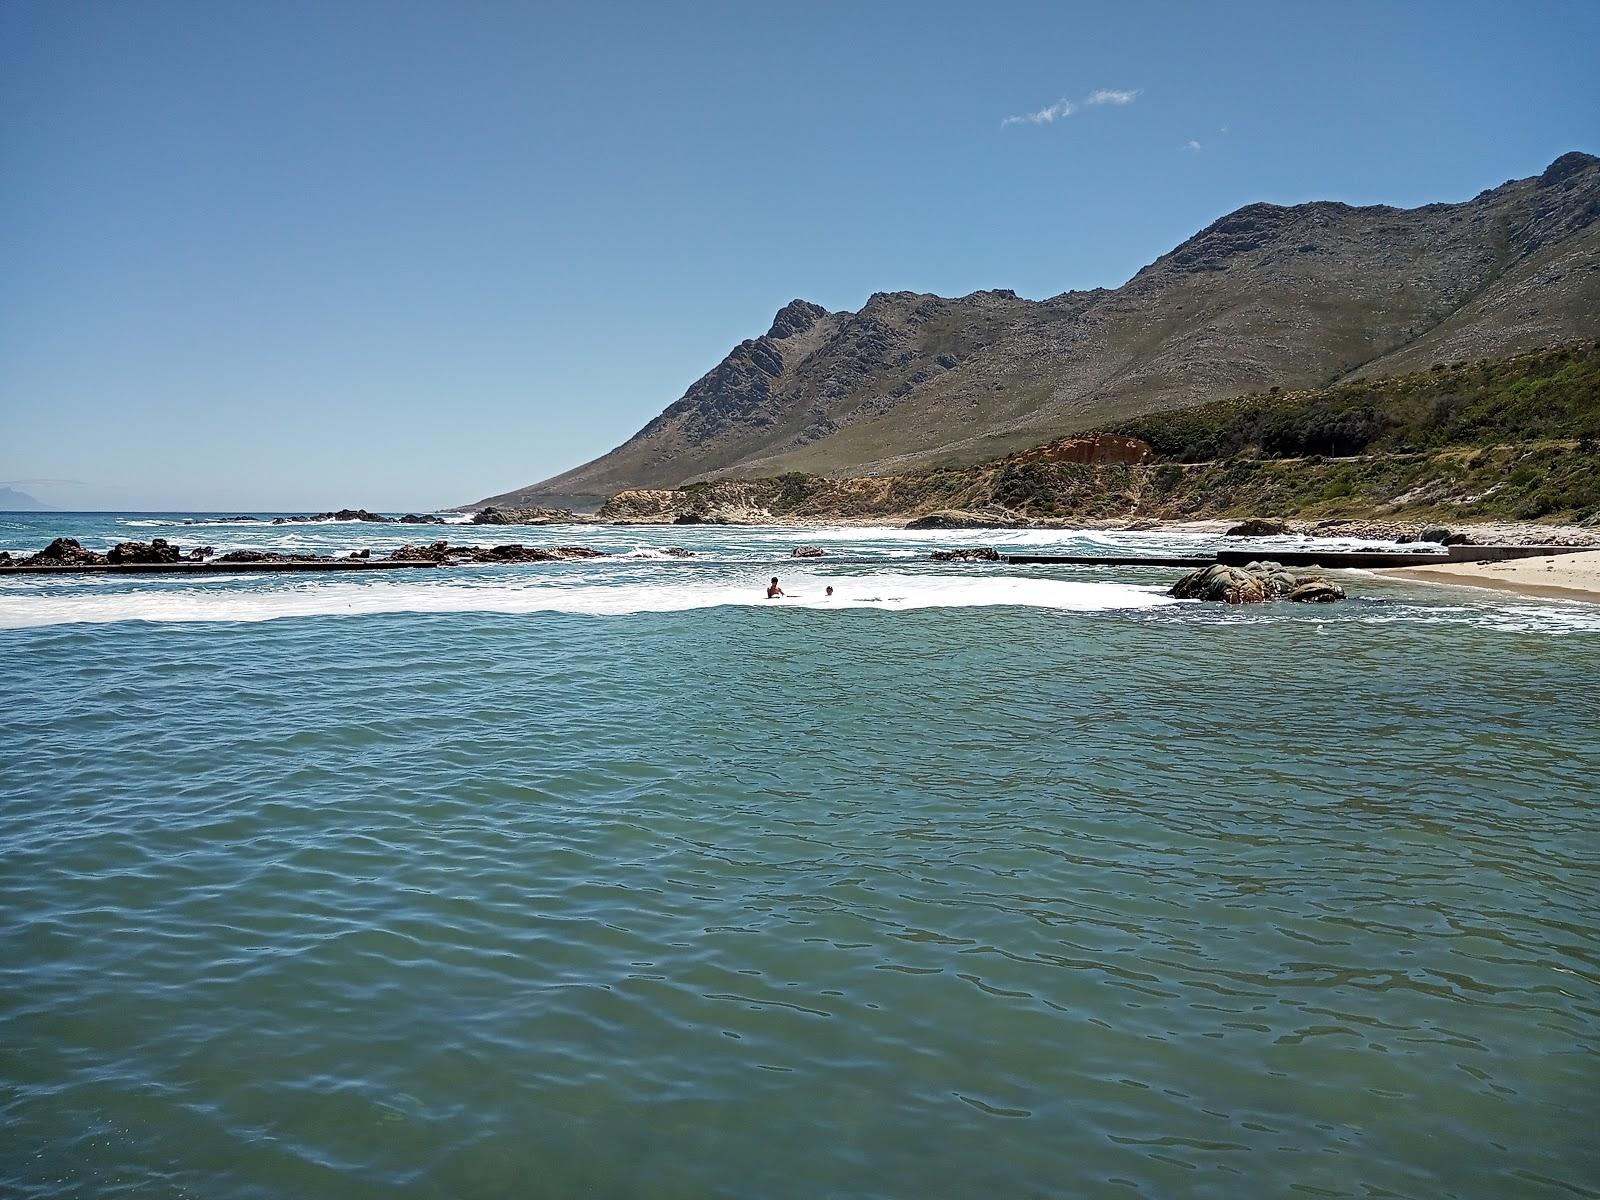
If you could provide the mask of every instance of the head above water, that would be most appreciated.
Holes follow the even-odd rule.
[[[830,585],[825,588],[826,595],[831,596],[833,595],[834,591],[833,587]]]
[[[779,583],[778,577],[771,577],[771,584],[775,585]]]

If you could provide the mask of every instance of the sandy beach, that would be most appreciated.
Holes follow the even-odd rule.
[[[1452,564],[1423,567],[1383,569],[1381,574],[1440,583],[1479,587],[1531,596],[1571,599],[1600,602],[1600,550],[1498,562]]]

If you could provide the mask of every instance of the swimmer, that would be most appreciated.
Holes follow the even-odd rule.
[[[772,577],[766,595],[768,599],[784,597],[785,594],[779,585],[778,577]]]
[[[826,598],[832,598],[834,593],[834,588],[830,585],[826,587]]]

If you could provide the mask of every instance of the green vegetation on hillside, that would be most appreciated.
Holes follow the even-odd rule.
[[[1185,462],[1213,461],[1246,454],[1267,459],[1425,452],[1460,446],[1480,447],[1544,441],[1600,441],[1600,344],[1595,342],[1550,349],[1498,360],[1437,365],[1431,371],[1388,379],[1357,381],[1309,391],[1260,393],[1128,421],[1115,430],[1145,440],[1159,456]]]

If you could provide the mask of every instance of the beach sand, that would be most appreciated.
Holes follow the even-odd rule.
[[[1508,561],[1438,565],[1423,567],[1382,569],[1378,574],[1435,582],[1487,588],[1530,596],[1572,599],[1600,602],[1600,550]]]

